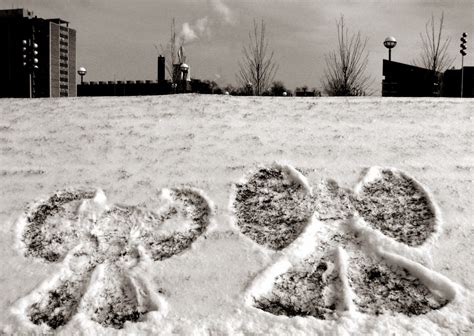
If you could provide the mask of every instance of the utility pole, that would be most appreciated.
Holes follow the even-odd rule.
[[[462,56],[461,75],[461,92],[460,97],[463,98],[463,91],[464,73],[464,68],[463,64],[464,56],[468,53],[464,50],[466,50],[467,36],[467,33],[463,31],[462,35],[461,39],[460,39],[462,43],[460,45],[460,52]]]

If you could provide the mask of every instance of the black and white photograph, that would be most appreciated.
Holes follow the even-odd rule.
[[[474,335],[474,1],[465,0],[0,0],[0,335],[136,335],[219,336]]]

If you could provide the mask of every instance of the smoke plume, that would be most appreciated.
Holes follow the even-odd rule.
[[[214,10],[214,11],[218,13],[225,23],[230,24],[231,24],[235,23],[233,14],[229,6],[224,3],[223,0],[210,0],[211,5]]]
[[[182,25],[182,29],[179,35],[180,38],[184,45],[185,44],[190,43],[200,38],[209,37],[211,33],[210,24],[208,17],[204,17],[197,20],[192,24],[186,22]]]

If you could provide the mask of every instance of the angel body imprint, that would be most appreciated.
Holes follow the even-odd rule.
[[[455,289],[441,276],[426,276],[426,268],[402,255],[419,255],[428,246],[440,229],[439,211],[426,190],[415,180],[395,169],[375,167],[367,170],[365,177],[352,192],[341,189],[334,180],[323,181],[313,189],[303,175],[291,166],[276,164],[253,170],[235,186],[231,203],[236,225],[244,235],[261,245],[275,251],[275,261],[255,279],[248,289],[246,296],[247,304],[271,314],[291,316],[312,316],[319,319],[336,319],[348,310],[373,315],[398,313],[410,316],[424,314],[441,308],[455,297]],[[285,217],[274,215],[285,211]],[[290,237],[285,242],[277,237]]]
[[[26,257],[38,258],[50,263],[62,263],[61,271],[23,299],[19,300],[13,308],[14,313],[27,324],[36,325],[46,330],[60,328],[79,315],[109,328],[122,329],[126,323],[145,321],[149,314],[166,314],[166,301],[147,278],[143,276],[144,270],[154,262],[162,260],[185,251],[207,228],[213,211],[210,201],[200,191],[189,188],[163,189],[160,194],[160,206],[156,210],[133,206],[109,205],[103,191],[68,190],[59,192],[48,199],[35,204],[19,221],[20,247]]]
[[[419,182],[396,169],[375,167],[367,170],[363,180],[351,191],[342,189],[333,180],[323,180],[313,188],[302,173],[289,165],[273,164],[250,171],[240,182],[234,184],[230,201],[233,224],[241,234],[274,254],[273,262],[256,276],[245,292],[246,305],[250,310],[275,316],[310,316],[319,320],[334,321],[348,312],[371,315],[398,314],[417,316],[440,310],[455,299],[458,289],[449,280],[427,268],[424,256],[440,231],[440,213],[431,196]],[[154,316],[167,314],[167,302],[146,275],[151,264],[186,251],[207,228],[214,214],[212,202],[200,191],[192,188],[162,189],[160,206],[152,209],[134,206],[109,205],[103,191],[65,190],[35,204],[18,221],[21,252],[27,257],[60,264],[61,271],[15,304],[11,310],[27,325],[47,332],[61,328],[74,320],[87,320],[107,328],[124,329],[131,323],[156,323]]]

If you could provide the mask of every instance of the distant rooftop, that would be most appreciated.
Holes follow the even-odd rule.
[[[32,18],[34,14],[33,11],[30,11],[26,9],[1,9],[0,12],[0,18],[17,18],[21,17],[28,18]]]
[[[32,11],[25,9],[20,8],[22,9],[0,9],[0,18],[37,18]],[[55,23],[59,25],[64,25],[68,26],[69,22],[59,18],[53,18],[51,19],[46,19],[46,21]]]
[[[55,18],[51,19],[47,19],[47,21],[59,24],[61,25],[62,24],[66,24],[64,25],[68,26],[69,22],[61,19],[59,18]]]

